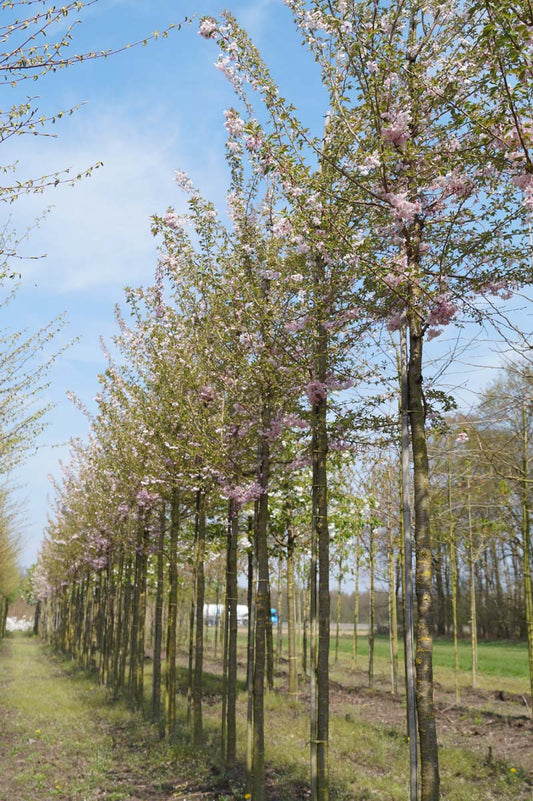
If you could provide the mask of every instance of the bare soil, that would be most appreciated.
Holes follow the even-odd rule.
[[[459,704],[455,701],[455,693],[437,684],[435,690],[435,707],[439,744],[473,751],[487,764],[501,762],[521,770],[533,789],[533,722],[530,715],[529,698],[501,691],[487,692],[472,689],[462,692]],[[332,715],[356,714],[360,719],[405,731],[406,722],[405,697],[392,694],[384,683],[377,681],[372,689],[362,686],[350,686],[332,681],[330,701]]]

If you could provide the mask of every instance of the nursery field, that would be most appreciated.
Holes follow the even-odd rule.
[[[170,740],[160,740],[156,728],[110,695],[107,689],[96,684],[93,676],[78,671],[73,662],[54,656],[34,638],[18,633],[7,638],[0,646],[0,723],[2,727],[0,797],[4,801],[233,801],[246,799],[243,765],[232,778],[219,776],[217,750],[221,676],[208,642],[204,697],[205,748],[193,751],[187,740],[187,702],[184,693],[178,702],[180,722],[177,735]],[[447,662],[452,650],[450,642],[436,643],[437,682],[436,697],[439,738],[441,745],[442,798],[451,801],[529,800],[533,797],[532,723],[528,715],[525,675],[520,666],[526,652],[522,645],[486,644],[480,645],[480,690],[468,689],[466,654],[461,699],[456,705],[451,667]],[[404,700],[389,693],[386,639],[377,638],[374,683],[370,690],[366,673],[366,641],[361,638],[356,666],[352,669],[347,637],[341,641],[338,664],[332,660],[331,705],[331,801],[403,801],[407,796],[407,751],[404,730]],[[267,696],[267,781],[269,801],[302,801],[309,796],[307,781],[307,688],[303,685],[298,699],[287,700],[284,655],[276,666],[276,689]],[[245,752],[246,696],[243,691],[239,698],[239,755]],[[148,661],[145,681],[151,681]],[[185,686],[185,659],[181,677]]]

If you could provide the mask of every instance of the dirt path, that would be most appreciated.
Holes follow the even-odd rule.
[[[112,703],[106,689],[98,686],[71,662],[51,656],[38,640],[19,633],[0,643],[0,801],[223,801],[242,801],[245,796],[242,774],[231,783],[220,778],[214,765],[218,730],[218,695],[205,695],[205,713],[214,738],[200,751],[192,749],[187,741],[185,716],[173,741],[159,739],[156,727],[127,709],[123,703]],[[533,728],[521,698],[499,693],[465,693],[458,707],[449,693],[439,686],[436,693],[439,737],[445,749],[445,773],[448,777],[458,759],[456,775],[466,787],[444,797],[469,801],[468,782],[475,782],[487,794],[476,793],[476,799],[499,798],[533,801]],[[388,734],[373,741],[377,750],[390,751],[395,771],[390,781],[399,779],[397,739],[387,735],[403,731],[405,710],[401,699],[390,696],[385,682],[377,681],[373,690],[355,685],[357,676],[345,677],[345,681],[331,683],[332,725],[349,723],[349,739],[332,742],[333,768],[353,762],[347,784],[363,774],[378,782],[390,769],[388,762],[380,767],[379,753],[366,753],[365,742],[371,731],[365,729],[362,741],[352,739],[366,722]],[[269,766],[269,796],[277,801],[301,801],[307,797],[300,773],[274,763]],[[292,710],[276,702],[277,693],[272,696],[272,727],[275,732],[279,717],[288,733],[287,748],[292,754],[299,740],[297,732],[307,705]],[[388,790],[350,791],[340,787],[331,797],[355,800],[401,798]],[[284,698],[285,673],[281,673],[279,696]],[[299,746],[306,755],[306,728]],[[463,758],[466,753],[475,754],[475,761]],[[492,790],[501,787],[503,794]],[[211,701],[214,711],[210,719]]]
[[[0,801],[144,801],[207,801],[216,797],[200,784],[204,766],[199,764],[199,779],[194,782],[194,770],[183,770],[166,746],[158,741],[156,730],[126,710],[123,705],[106,703],[106,690],[93,685],[90,678],[45,653],[37,640],[23,635],[17,635],[1,642],[0,650]],[[188,775],[189,781],[175,778]]]

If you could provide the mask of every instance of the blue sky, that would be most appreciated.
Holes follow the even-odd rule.
[[[101,160],[105,165],[73,188],[64,187],[22,199],[5,211],[20,234],[48,209],[44,219],[22,247],[24,255],[45,257],[18,263],[23,279],[16,299],[3,315],[5,329],[34,331],[59,314],[66,313],[68,323],[57,342],[80,338],[55,365],[46,399],[56,404],[36,454],[12,477],[22,509],[24,545],[22,563],[26,566],[35,561],[53,494],[48,475],[59,476],[58,461],[68,459],[68,439],[86,434],[87,421],[65,396],[70,389],[90,407],[97,391],[97,374],[106,368],[98,338],[110,339],[114,332],[113,305],[122,301],[123,287],[151,281],[157,258],[156,243],[150,232],[150,215],[184,203],[173,177],[175,168],[186,170],[203,193],[223,208],[227,175],[224,160],[224,109],[235,103],[231,87],[214,65],[217,55],[216,46],[197,35],[199,18],[205,14],[217,15],[223,7],[217,2],[117,0],[101,0],[82,14],[74,32],[72,53],[118,47],[197,14],[197,20],[165,38],[108,58],[84,63],[12,90],[10,102],[21,101],[31,94],[41,113],[49,114],[84,103],[74,115],[65,117],[50,129],[57,137],[19,137],[3,143],[2,165],[18,161],[18,177],[32,177],[69,167],[73,174]],[[302,48],[283,0],[240,0],[231,4],[231,9],[260,46],[287,96],[301,96],[302,115],[310,125],[320,121],[323,110],[315,101],[320,85],[312,62]]]
[[[20,200],[9,209],[13,224],[20,234],[47,206],[51,209],[23,247],[27,255],[46,257],[19,265],[23,275],[18,296],[4,316],[4,327],[33,331],[64,311],[69,322],[60,339],[81,338],[55,365],[46,399],[56,403],[37,454],[13,477],[19,498],[24,501],[24,566],[35,561],[47,515],[47,496],[52,494],[47,474],[59,475],[58,460],[67,458],[69,437],[85,435],[88,423],[65,396],[70,389],[90,406],[97,391],[97,375],[105,366],[98,339],[109,340],[114,332],[113,305],[123,299],[123,287],[151,281],[157,258],[156,243],[150,233],[150,215],[184,203],[172,176],[177,168],[187,171],[204,195],[223,208],[227,176],[224,160],[223,110],[236,103],[230,86],[215,66],[217,47],[197,35],[198,20],[163,39],[109,58],[90,61],[13,90],[12,103],[31,93],[44,114],[84,103],[78,112],[53,126],[57,137],[19,137],[3,143],[3,165],[18,160],[21,178],[70,167],[76,172],[102,160],[105,165],[73,188],[64,187]],[[303,47],[282,0],[237,0],[227,4],[258,45],[286,97],[296,102],[305,124],[320,131],[324,112],[317,69]],[[218,14],[222,7],[216,2],[153,0],[101,0],[85,12],[74,33],[73,52],[119,47],[191,15]],[[484,339],[468,357],[482,377],[497,360],[493,350]],[[463,384],[474,368],[459,362],[449,382]]]

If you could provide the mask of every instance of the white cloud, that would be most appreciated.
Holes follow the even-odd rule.
[[[23,270],[27,279],[39,282],[45,280],[48,291],[65,292],[115,289],[117,300],[124,285],[150,281],[155,267],[157,244],[150,232],[150,217],[155,213],[163,213],[170,204],[184,210],[185,199],[173,179],[175,167],[187,168],[186,146],[180,140],[179,115],[168,127],[168,115],[154,113],[152,119],[143,119],[136,126],[133,117],[120,111],[92,118],[86,127],[82,124],[83,110],[77,123],[61,134],[61,141],[21,140],[14,154],[24,169],[22,177],[42,174],[42,164],[53,165],[52,170],[72,165],[71,176],[100,161],[105,165],[71,187],[59,187],[44,194],[20,199],[14,206],[14,224],[19,231],[39,215],[48,202],[53,206],[38,230],[33,232],[24,249],[27,254],[47,254],[46,261],[27,262]],[[211,169],[217,162],[213,151],[205,148],[202,175],[194,174],[194,182],[211,196],[221,194],[222,170]],[[161,117],[167,122],[166,133]]]

